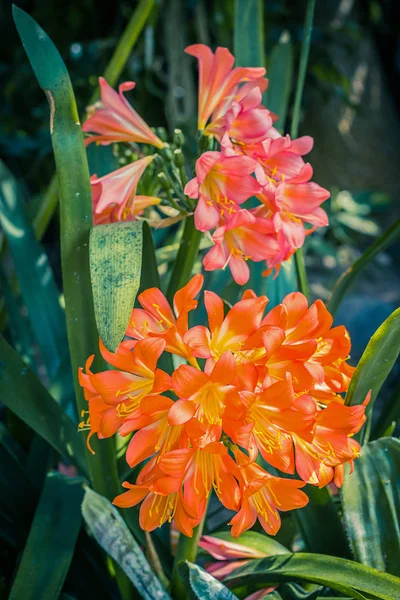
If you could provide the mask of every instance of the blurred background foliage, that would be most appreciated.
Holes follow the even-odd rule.
[[[394,0],[324,0],[317,3],[299,135],[313,135],[316,144],[309,157],[318,183],[331,191],[331,199],[325,204],[332,226],[307,238],[305,251],[312,296],[326,299],[337,278],[399,217],[400,113],[400,4]],[[195,63],[182,52],[187,44],[199,42],[233,48],[234,1],[228,0],[155,0],[150,16],[119,81],[134,80],[138,85],[128,99],[151,126],[182,129],[186,135],[185,152],[194,159],[197,100]],[[34,77],[12,21],[11,2],[3,0],[0,6],[0,72],[2,95],[0,106],[0,157],[14,178],[28,218],[32,220],[54,172],[47,102]],[[17,5],[31,15],[52,38],[68,68],[82,118],[113,51],[138,2],[125,0],[103,3],[87,0],[17,0]],[[343,302],[337,315],[337,322],[347,325],[353,340],[352,363],[356,364],[373,332],[400,303],[400,245],[398,241],[371,262]],[[6,336],[48,386],[49,371],[36,343],[41,325],[34,332],[27,318],[27,307],[10,275],[14,267],[10,252],[2,242],[0,288],[8,309],[8,321],[2,316],[0,325]],[[292,39],[297,62],[300,49],[306,1],[301,0],[267,0],[264,11],[265,53],[267,67],[272,48],[281,39]],[[61,280],[58,215],[56,211],[47,228],[42,241],[59,289]],[[175,242],[175,230],[171,229],[154,232],[159,265],[172,256],[168,246]],[[397,364],[379,397],[380,405],[400,395]],[[101,175],[109,169],[93,157],[89,155],[91,171]],[[18,440],[21,430],[17,418],[8,413],[9,427]],[[12,309],[26,320],[19,331],[13,330],[12,323],[21,323],[21,318],[12,320]],[[36,470],[33,456],[31,474],[34,479],[45,473],[45,466]],[[105,596],[100,570],[96,598]],[[23,448],[33,447],[34,439],[19,439]],[[292,521],[288,519],[282,533],[290,538]],[[391,413],[383,421],[389,425],[400,417]],[[60,378],[53,384],[52,393],[57,397],[57,385],[64,387]],[[74,558],[73,575],[79,581],[79,566]],[[4,573],[8,571],[6,563],[15,559],[6,551]],[[217,511],[210,520],[225,520]],[[382,422],[379,406],[374,415]],[[124,156],[116,156],[115,160],[123,164]],[[49,293],[55,293],[51,280]],[[27,524],[32,515],[26,514]]]

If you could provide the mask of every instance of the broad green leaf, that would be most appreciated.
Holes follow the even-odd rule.
[[[397,359],[400,351],[400,308],[392,313],[377,330],[370,340],[360,360],[352,378],[345,400],[346,405],[357,405],[362,403],[371,389],[371,399],[366,409],[367,421],[365,425],[358,436],[361,442],[368,440],[371,426],[372,409],[376,398],[381,388]]]
[[[267,555],[288,554],[288,549],[271,537],[254,531],[247,531],[241,534],[238,538],[234,538],[228,531],[223,531],[219,532],[213,532],[210,536],[218,538],[223,542],[225,541],[251,548]]]
[[[126,574],[144,600],[170,600],[170,596],[166,592],[153,572],[142,551],[125,524],[118,512],[107,499],[94,492],[90,488],[86,488],[82,508],[83,517],[90,531],[100,545],[116,562]]]
[[[79,479],[72,479],[57,473],[49,473],[47,478],[34,518],[18,570],[13,583],[9,598],[11,600],[38,600],[53,600],[59,596],[72,559],[82,520],[80,508],[83,496],[83,482]]]
[[[368,598],[383,600],[397,600],[400,596],[400,579],[396,577],[349,560],[320,554],[302,553],[295,553],[251,561],[244,566],[237,569],[224,579],[224,583],[233,589],[244,582],[248,585],[257,584],[266,584],[292,581],[316,583],[330,588],[357,600],[364,600]]]
[[[96,320],[98,332],[107,349],[114,352],[122,341],[126,331],[139,287],[142,256],[142,222],[134,221],[99,225],[93,228],[90,235],[90,269]]]
[[[369,265],[378,254],[383,251],[400,238],[400,219],[398,219],[388,230],[371,245],[368,249],[338,280],[333,288],[327,303],[328,308],[332,314],[336,313],[340,304],[348,291],[351,287],[362,270]]]
[[[20,358],[15,351],[4,339],[0,337],[0,386],[3,391],[1,399],[4,405],[28,425],[61,454],[69,458],[85,475],[87,468],[83,436],[79,434],[76,427],[42,385],[33,373]]]
[[[400,440],[392,438],[384,438],[364,445],[360,457],[354,462],[354,471],[352,475],[346,475],[342,489],[342,502],[347,534],[356,560],[368,566],[400,576],[400,497],[399,493],[400,485]]]
[[[79,413],[88,407],[78,380],[78,368],[84,366],[87,358],[98,350],[98,341],[90,280],[89,257],[89,236],[92,220],[92,208],[91,189],[86,154],[73,91],[68,73],[60,55],[49,37],[31,17],[14,5],[13,10],[14,20],[19,34],[40,86],[45,91],[50,107],[50,129],[57,171],[61,218],[61,254],[68,337],[76,398]],[[89,456],[89,472],[94,488],[108,497],[114,497],[119,490],[119,486],[113,439],[107,439],[96,445],[96,456]],[[104,362],[97,360],[97,367],[104,366]]]
[[[186,589],[191,600],[237,600],[237,597],[223,584],[206,571],[197,565],[187,561],[179,563],[179,572],[182,579],[187,585]]]
[[[271,112],[275,113],[279,118],[273,125],[283,132],[285,126],[290,96],[293,83],[293,48],[289,31],[284,31],[281,35],[279,42],[275,44],[269,57],[267,73],[269,81],[269,86],[264,95],[265,104]]]
[[[33,332],[39,344],[42,356],[50,378],[54,376],[67,350],[66,338],[65,316],[60,304],[60,294],[58,290],[46,255],[40,243],[36,240],[33,229],[25,213],[25,208],[15,179],[4,163],[0,161],[0,223],[9,244],[20,288],[27,310]]]
[[[235,0],[234,44],[234,53],[237,65],[245,67],[263,66],[265,58],[264,55],[264,28],[263,19],[264,13],[262,0]]]

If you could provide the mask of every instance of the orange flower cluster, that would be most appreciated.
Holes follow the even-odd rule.
[[[307,483],[322,487],[333,480],[338,487],[342,483],[345,463],[352,463],[361,449],[353,437],[365,421],[365,405],[346,407],[340,394],[347,390],[354,369],[346,363],[351,346],[349,336],[344,326],[332,327],[332,317],[321,300],[309,306],[302,293],[288,294],[282,303],[265,314],[268,298],[249,291],[225,314],[223,300],[213,292],[204,292],[209,325],[189,328],[188,314],[197,307],[196,298],[203,284],[203,276],[196,275],[175,295],[172,309],[159,288],[148,289],[139,295],[140,308],[133,310],[126,339],[113,355],[100,344],[101,355],[116,369],[95,374],[91,372],[92,356],[79,376],[89,407],[89,420],[81,426],[90,430],[88,442],[93,434],[105,439],[117,432],[122,436],[132,435],[126,450],[126,460],[132,468],[146,460],[134,484],[124,482],[127,491],[113,500],[118,507],[131,507],[141,502],[140,525],[149,532],[172,518],[180,532],[188,536],[203,517],[212,488],[225,507],[238,513],[231,519],[232,535],[237,536],[254,525],[257,518],[267,533],[275,534],[280,526],[280,512],[306,506],[308,498],[300,489]],[[171,376],[156,367],[162,352],[171,353],[188,361],[174,370]],[[286,474],[297,474],[300,479],[278,477],[269,473],[259,462],[267,463]]]

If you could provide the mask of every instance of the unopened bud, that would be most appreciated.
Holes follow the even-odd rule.
[[[165,191],[169,192],[171,189],[171,187],[167,177],[164,172],[161,172],[157,174],[157,178],[158,178],[160,184]]]
[[[184,135],[181,129],[176,129],[178,128],[174,129],[173,139],[173,143],[179,148],[183,146],[185,140]]]
[[[181,149],[180,148],[176,148],[178,149],[175,149],[173,154],[174,156],[174,161],[177,167],[183,167],[185,163],[184,155],[183,154]]]

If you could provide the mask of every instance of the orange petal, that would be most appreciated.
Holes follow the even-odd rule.
[[[195,403],[184,399],[178,399],[173,405],[169,411],[168,418],[169,425],[181,425],[186,423],[195,415],[196,411],[196,407]]]
[[[180,365],[174,372],[172,376],[172,386],[175,393],[181,398],[188,398],[195,394],[198,390],[209,382],[209,378],[205,374],[194,367],[187,365]]]
[[[230,351],[226,351],[218,360],[213,369],[210,376],[211,381],[215,383],[219,383],[223,385],[228,385],[232,383],[235,377],[236,373],[236,363],[233,355]]]
[[[143,500],[143,498],[147,495],[149,491],[147,487],[131,486],[128,491],[119,495],[113,500],[113,504],[121,508],[128,508],[132,507],[136,505]]]

